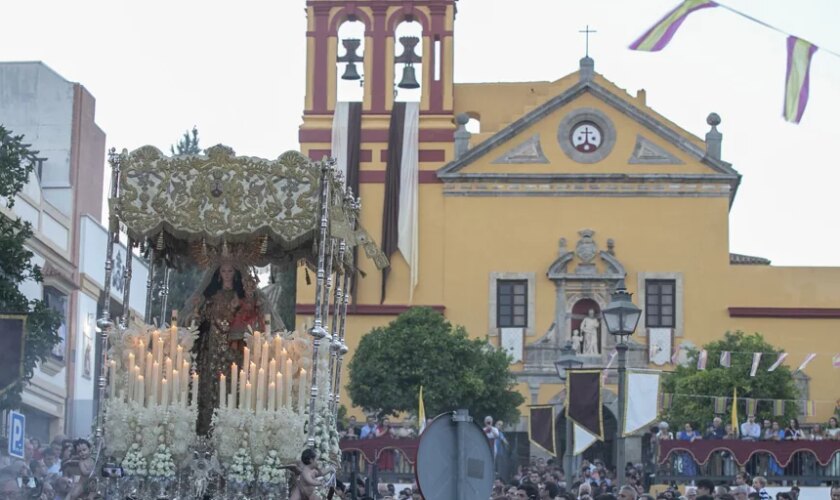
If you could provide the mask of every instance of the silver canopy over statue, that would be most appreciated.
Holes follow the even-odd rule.
[[[357,273],[353,247],[361,247],[377,268],[388,267],[388,260],[357,221],[359,204],[329,161],[313,162],[298,152],[287,152],[275,160],[236,156],[230,148],[220,145],[207,149],[205,155],[168,157],[152,146],[108,155],[112,170],[109,227],[105,268],[106,297],[109,293],[114,266],[113,246],[125,230],[128,248],[140,248],[150,262],[145,321],[125,316],[113,321],[108,300],[97,323],[105,346],[98,367],[101,406],[96,419],[97,459],[103,466],[106,452],[126,464],[147,463],[164,477],[189,473],[188,450],[197,442],[212,442],[210,453],[218,454],[223,482],[254,481],[253,477],[237,476],[232,462],[246,460],[255,465],[273,464],[271,478],[283,477],[281,464],[300,456],[303,445],[317,447],[313,431],[304,438],[304,428],[329,433],[335,426],[343,356],[347,352],[344,331],[350,285]],[[169,318],[163,297],[164,310],[152,312],[149,307],[153,274],[163,268],[165,275],[187,263],[198,265],[204,271],[185,307],[169,326],[149,324],[153,317]],[[316,271],[313,325],[306,333],[295,333],[295,274],[299,264]],[[319,460],[337,461],[341,452],[320,439]],[[264,294],[259,288],[256,269],[271,265],[271,284]],[[131,258],[126,264],[123,304],[130,303]],[[194,418],[195,434],[184,430]],[[328,344],[318,351],[323,338]],[[199,439],[210,433],[211,441]]]

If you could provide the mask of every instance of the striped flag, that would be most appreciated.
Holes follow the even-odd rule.
[[[780,353],[776,361],[768,368],[767,372],[772,372],[779,367],[784,360],[785,360],[788,355],[788,353]]]
[[[720,365],[725,368],[729,368],[731,365],[731,353],[728,351],[722,351],[720,357]]]
[[[662,411],[668,410],[672,407],[673,401],[673,393],[662,393],[660,396],[660,407]]]
[[[834,368],[840,368],[840,354],[835,354],[833,357],[832,364]]]
[[[709,0],[684,0],[681,4],[671,11],[667,13],[664,17],[630,45],[629,48],[633,50],[646,51],[659,51],[666,47],[680,26],[690,13],[700,9],[712,7],[717,7],[716,2]]]
[[[806,107],[809,93],[809,75],[811,59],[818,47],[806,41],[791,35],[787,40],[787,60],[784,111],[783,115],[786,121],[799,123]]]
[[[726,410],[726,403],[727,397],[714,397],[714,412],[716,415],[720,414],[724,414]]]
[[[773,403],[773,415],[776,416],[783,416],[785,412],[785,401],[783,400],[774,400]]]
[[[797,371],[803,371],[808,364],[815,358],[817,354],[815,353],[811,353],[806,356],[806,358],[798,368]]]
[[[701,350],[698,356],[697,365],[697,370],[705,370],[707,361],[708,355],[707,351],[704,349],[705,350]]]
[[[423,387],[421,384],[419,392],[418,415],[419,433],[417,434],[422,434],[425,429],[426,425],[426,421],[425,408],[423,396]]]
[[[754,398],[746,398],[746,411],[748,416],[751,415],[756,415],[758,401]]]
[[[750,371],[750,377],[755,377],[762,355],[762,353],[754,353],[753,356],[752,363]]]

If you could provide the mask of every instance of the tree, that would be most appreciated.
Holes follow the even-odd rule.
[[[31,225],[17,217],[13,219],[0,212],[0,313],[27,314],[24,359],[24,377],[0,396],[0,410],[14,409],[20,405],[20,394],[33,375],[38,363],[45,361],[55,345],[62,341],[57,333],[61,320],[57,313],[49,309],[42,300],[29,300],[20,290],[21,284],[27,280],[41,281],[40,269],[31,262],[33,254],[24,246],[33,233]],[[0,194],[9,209],[13,207],[15,197],[27,182],[35,167],[37,152],[29,150],[27,145],[23,143],[23,136],[14,136],[0,125]]]
[[[798,399],[798,392],[789,367],[781,365],[772,372],[766,370],[775,362],[780,351],[770,344],[758,333],[747,335],[743,331],[726,332],[724,339],[704,345],[709,360],[705,371],[696,369],[699,351],[690,352],[688,366],[678,366],[675,372],[663,380],[663,392],[674,394],[672,405],[665,415],[665,419],[681,427],[686,422],[692,422],[696,430],[699,424],[704,427],[713,419],[714,407],[710,399],[693,397],[697,395],[726,397],[731,398],[736,387],[739,402],[746,398],[763,399]],[[794,418],[798,412],[794,405],[786,403],[784,417],[774,417],[772,406],[764,402],[757,406],[757,419]],[[764,353],[755,377],[749,376],[754,351]],[[721,367],[718,362],[723,351],[731,352],[731,368]],[[740,403],[738,410],[739,418],[744,419],[744,403]],[[726,416],[731,410],[731,401],[729,401]]]
[[[191,131],[185,131],[182,137],[176,145],[169,146],[172,154],[173,155],[196,155],[201,153],[201,150],[199,146],[198,131],[196,126],[194,126]]]
[[[170,270],[169,289],[167,300],[167,311],[162,311],[162,293],[165,276],[165,269],[158,267],[153,281],[151,312],[151,319],[158,317],[160,324],[169,320],[169,310],[183,310],[186,303],[190,296],[195,292],[195,288],[201,279],[201,271],[195,265],[185,264],[179,268]],[[203,152],[199,146],[198,127],[194,126],[191,131],[185,131],[182,137],[177,144],[170,146],[171,154],[176,155],[195,155]]]
[[[515,380],[509,369],[509,357],[505,352],[489,346],[483,339],[469,339],[466,330],[460,326],[454,327],[440,314],[428,308],[411,308],[386,326],[375,328],[363,337],[349,365],[350,379],[347,389],[354,404],[383,415],[417,411],[419,390],[423,385],[426,414],[430,417],[448,411],[466,407],[475,418],[482,418],[487,414],[506,421],[516,421],[519,415],[518,406],[524,403],[524,397],[514,389]]]

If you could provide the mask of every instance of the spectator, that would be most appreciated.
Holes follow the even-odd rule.
[[[714,484],[711,480],[703,478],[697,481],[697,491],[698,499],[702,496],[712,496],[714,492],[715,488]]]
[[[375,437],[376,424],[376,420],[373,416],[369,416],[366,421],[366,425],[361,428],[360,435],[360,439],[370,439]]]
[[[797,486],[792,486],[790,493],[791,500],[798,500],[800,492],[800,488]]]
[[[538,500],[539,493],[536,487],[530,484],[527,484],[520,486],[516,493],[516,500],[524,499],[531,500]]]
[[[56,453],[53,447],[49,447],[44,450],[43,455],[43,460],[45,465],[47,469],[47,474],[52,475],[56,475],[60,474],[60,462],[58,461]]]
[[[797,418],[790,419],[788,427],[784,430],[784,440],[800,440],[805,437],[804,433],[799,423]]]
[[[820,424],[815,424],[812,429],[809,436],[810,440],[825,440],[825,433],[822,428]]]
[[[828,422],[827,427],[825,431],[826,437],[829,439],[840,439],[840,425],[838,425],[838,419],[835,417],[831,417]]]
[[[392,431],[390,424],[390,420],[386,417],[381,420],[380,426],[379,424],[375,429],[374,434],[376,438],[387,437],[391,437]]]
[[[753,441],[761,439],[761,427],[755,420],[755,415],[748,415],[747,421],[741,424],[741,438],[745,440],[751,440]]]
[[[749,487],[745,484],[740,484],[732,488],[732,494],[736,500],[748,500],[748,496],[750,492]]]
[[[757,476],[753,478],[753,487],[758,495],[760,500],[770,500],[771,498],[769,494],[766,489],[767,481],[765,477],[761,476]]]
[[[621,487],[618,493],[618,500],[637,500],[637,492],[635,488],[627,485]]]
[[[656,439],[659,440],[673,439],[674,438],[673,434],[669,430],[669,424],[663,421],[658,424],[659,431],[656,435]]]
[[[342,432],[342,438],[349,439],[359,439],[361,430],[358,426],[357,420],[355,416],[351,416],[348,420],[347,426]]]
[[[677,459],[678,466],[686,476],[695,476],[697,473],[697,465],[692,456],[686,452],[682,452],[678,454]],[[694,430],[690,422],[684,424],[684,429],[678,433],[677,438],[679,440],[693,442],[701,438],[700,433]]]
[[[714,493],[714,497],[719,499],[724,495],[729,495],[729,489],[727,486],[719,485],[715,487]]]
[[[486,416],[484,420],[484,426],[483,430],[486,437],[490,445],[491,450],[493,450],[495,458],[496,448],[496,443],[500,437],[500,433],[499,429],[493,426],[493,418],[490,416]]]
[[[560,494],[560,488],[553,482],[547,482],[544,486],[540,491],[540,500],[554,500],[558,498]]]
[[[707,430],[705,436],[706,439],[723,439],[725,435],[725,430],[722,424],[722,421],[720,417],[714,417],[712,424]]]
[[[697,496],[697,487],[695,486],[687,486],[685,490],[685,496],[687,500],[696,500]]]
[[[830,491],[831,499],[832,500],[840,500],[840,485],[833,485]],[[836,419],[835,422],[836,424]]]
[[[18,498],[21,492],[19,485],[18,487],[17,477],[18,475],[16,466],[8,466],[0,470],[0,498],[9,499],[14,499]]]
[[[765,419],[763,423],[762,439],[769,440],[773,439],[773,434],[771,421],[769,419]]]

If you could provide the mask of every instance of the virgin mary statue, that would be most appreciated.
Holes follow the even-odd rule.
[[[274,308],[257,288],[257,280],[248,267],[235,263],[232,259],[225,259],[215,268],[210,268],[205,274],[197,290],[189,300],[184,316],[187,321],[198,324],[199,336],[193,348],[199,380],[197,433],[204,436],[209,432],[214,409],[219,406],[219,381],[221,373],[229,373],[231,364],[235,362],[241,367],[247,332],[252,331],[265,331],[265,314],[271,314],[272,328],[283,329],[283,324],[278,315],[273,313]]]

